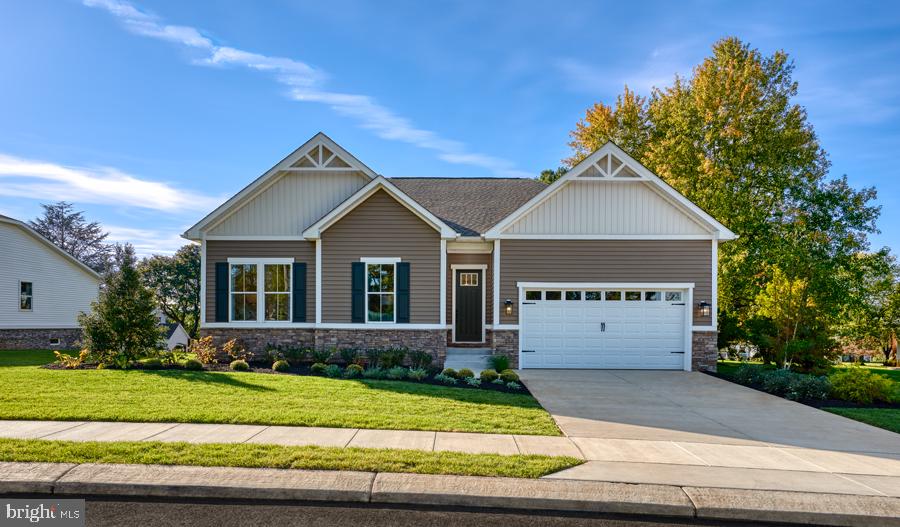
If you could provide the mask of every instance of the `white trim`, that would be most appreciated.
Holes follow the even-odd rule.
[[[365,303],[363,307],[365,315],[365,320],[364,324],[370,326],[374,325],[381,326],[392,325],[397,324],[397,264],[402,260],[399,258],[369,258],[363,257],[359,259],[364,265],[364,289]],[[378,291],[370,292],[368,289],[368,266],[375,265],[384,266],[389,265],[393,267],[393,276],[392,280],[393,288],[391,292]],[[368,299],[370,295],[375,295],[384,296],[389,294],[393,296],[393,320],[389,321],[370,321],[368,318]]]
[[[206,327],[206,311],[207,299],[206,295],[207,283],[207,257],[206,253],[207,247],[206,238],[204,234],[201,238],[200,244],[201,246],[201,260],[200,303],[200,322],[199,320],[198,328]]]
[[[298,235],[276,235],[272,236],[264,235],[204,235],[205,240],[220,241],[306,241],[305,237]]]
[[[10,324],[0,324],[0,329],[19,330],[23,330],[38,329],[42,330],[51,329],[77,329],[81,327],[77,324],[57,324],[35,325],[28,325],[26,326]]]
[[[525,287],[517,287],[517,300],[516,319],[519,324],[518,325],[521,329],[522,323],[521,316],[521,312],[524,301],[524,297]],[[517,357],[519,369],[522,369],[523,360],[522,356],[523,342],[523,331],[520,329],[517,334],[518,353]]]
[[[402,259],[398,257],[360,257],[359,261],[367,264],[396,264],[402,261]]]
[[[711,274],[711,325],[714,332],[717,327],[718,283],[718,240],[713,238],[712,243]]]
[[[21,312],[34,312],[34,280],[18,280],[18,311]],[[28,309],[24,309],[21,307],[22,291],[22,283],[27,283],[31,285],[31,295],[29,295],[31,300],[31,307]]]
[[[283,172],[359,172],[359,169],[352,167],[286,167],[279,170]]]
[[[592,289],[599,288],[604,289],[623,288],[646,289],[686,289],[695,287],[694,282],[686,283],[637,282],[516,282],[517,288],[526,289]]]
[[[229,257],[226,261],[230,264],[293,264],[295,260],[293,257],[281,257],[277,258],[263,257],[259,258],[247,257]]]
[[[683,370],[688,372],[692,370],[692,363],[693,311],[693,286],[687,290],[685,305],[685,328],[686,326],[685,336],[683,362]]]
[[[439,308],[439,323],[442,325],[446,325],[446,304],[447,300],[446,289],[447,279],[446,281],[447,265],[447,240],[441,238],[440,243],[440,271]]]
[[[529,239],[538,240],[706,240],[715,239],[715,235],[709,234],[600,234],[501,234],[495,239],[516,239],[525,240]]]
[[[481,336],[481,340],[477,342],[467,341],[463,343],[484,343],[486,339],[486,289],[485,285],[487,272],[487,264],[451,264],[452,284],[452,310],[451,343],[461,343],[456,338],[456,270],[472,270],[481,271],[481,281],[480,285],[482,293],[481,325],[482,327]]]
[[[500,309],[499,304],[500,300],[500,240],[498,239],[493,241],[493,264],[492,268],[493,276],[493,289],[492,294],[493,298],[492,313],[492,321],[494,326],[500,325]]]
[[[356,192],[304,231],[303,236],[308,239],[317,239],[321,237],[322,233],[378,191],[384,190],[402,205],[412,212],[440,233],[441,237],[447,239],[454,239],[459,236],[457,232],[411,198],[382,176],[378,176]]]
[[[40,234],[25,223],[7,216],[0,215],[0,223],[7,223],[18,227],[45,245],[81,270],[85,272],[91,277],[99,282],[103,282],[103,277],[98,273],[88,266]]]
[[[280,321],[278,322],[263,323],[255,322],[232,322],[226,323],[220,322],[209,323],[203,326],[207,328],[256,329],[337,329],[351,329],[368,330],[379,329],[402,330],[446,330],[446,326],[438,324],[422,324],[388,323],[371,324],[359,323],[296,323]],[[62,327],[60,326],[47,326],[50,327]]]
[[[476,240],[463,241],[459,239],[447,242],[447,252],[451,254],[488,254],[492,252],[493,248],[491,242],[485,242],[479,238]]]
[[[521,327],[517,324],[501,324],[497,325],[493,325],[491,329],[494,330],[498,331],[507,330],[514,330],[518,331]]]
[[[248,323],[253,324],[258,323],[264,325],[261,327],[271,327],[275,324],[282,323],[290,323],[293,318],[293,273],[289,272],[289,285],[287,291],[275,291],[269,292],[265,291],[265,265],[285,265],[292,266],[295,258],[234,258],[230,257],[227,259],[228,267],[228,319],[230,324],[236,324],[242,326]],[[233,312],[233,298],[235,294],[252,294],[244,290],[236,292],[232,291],[231,270],[232,265],[254,265],[256,269],[256,287],[257,307],[256,320],[250,321],[236,321],[231,319]],[[288,294],[288,307],[287,320],[265,321],[265,306],[267,294]]]
[[[208,323],[203,327],[208,328],[229,328],[238,329],[242,328],[251,329],[285,329],[289,328],[302,329],[312,329],[316,327],[316,324],[310,323],[297,323],[286,321],[277,321],[262,323],[255,321],[251,321],[243,322],[237,321],[235,322],[216,322]]]
[[[322,239],[314,240],[315,246],[315,262],[316,267],[315,282],[315,323],[319,325],[322,321],[322,268]]]
[[[716,327],[714,326],[709,325],[705,326],[696,326],[696,325],[691,328],[693,332],[707,332],[716,331]]]

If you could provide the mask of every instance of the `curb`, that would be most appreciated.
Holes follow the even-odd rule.
[[[14,463],[0,463],[0,494],[98,495],[222,499],[281,500],[439,506],[612,514],[623,515],[841,526],[900,526],[900,498],[794,492],[692,487],[551,479],[527,479],[336,471],[116,464]]]

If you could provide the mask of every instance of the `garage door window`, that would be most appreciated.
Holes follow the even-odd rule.
[[[681,302],[682,300],[682,292],[671,292],[671,291],[665,293],[665,299],[666,301],[675,302]]]
[[[622,299],[622,293],[619,291],[606,291],[605,294],[605,299],[608,301],[621,301]]]
[[[542,299],[542,292],[540,291],[526,291],[525,295],[525,299],[531,301],[537,301]]]
[[[581,291],[566,291],[565,296],[566,300],[569,301],[576,301],[581,300]]]
[[[590,301],[600,301],[602,298],[602,292],[598,291],[586,291],[585,294],[585,300]]]
[[[562,298],[562,292],[560,291],[546,291],[545,294],[545,300],[550,300],[554,301],[563,299]]]
[[[628,301],[640,301],[641,299],[641,292],[639,291],[626,291],[625,294],[625,300]]]
[[[658,291],[649,291],[645,292],[645,300],[650,301],[661,301],[662,299],[662,293]]]

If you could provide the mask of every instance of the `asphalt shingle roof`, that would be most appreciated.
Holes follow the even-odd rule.
[[[516,178],[390,178],[391,182],[410,197],[464,236],[476,236],[482,234],[499,222],[544,189],[546,185],[534,179]]]

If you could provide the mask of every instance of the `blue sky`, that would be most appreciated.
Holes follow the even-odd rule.
[[[804,105],[833,164],[832,175],[847,174],[855,187],[876,185],[883,210],[873,245],[900,247],[900,182],[896,171],[900,135],[900,4],[827,2],[693,2],[676,8],[671,2],[373,2],[349,1],[189,2],[93,0],[0,0],[0,213],[27,220],[39,214],[39,203],[67,199],[111,230],[113,240],[134,242],[141,253],[170,252],[183,243],[177,235],[318,131],[324,131],[376,171],[389,176],[530,176],[568,156],[568,133],[593,101],[612,102],[625,83],[641,94],[670,83],[676,72],[684,75],[708,53],[712,42],[734,34],[768,54],[782,48],[795,59],[800,103]]]

